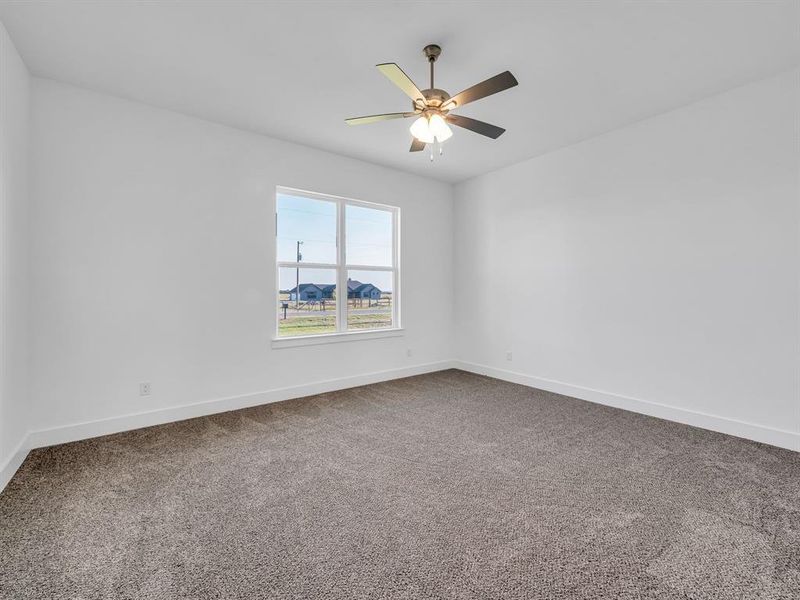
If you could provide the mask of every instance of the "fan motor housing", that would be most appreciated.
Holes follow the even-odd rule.
[[[425,99],[426,107],[431,108],[435,108],[437,109],[443,105],[446,101],[450,99],[450,95],[444,90],[433,88],[434,89],[429,88],[421,91]],[[415,109],[419,108],[415,104]]]

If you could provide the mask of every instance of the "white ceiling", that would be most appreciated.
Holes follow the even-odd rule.
[[[259,2],[0,2],[0,16],[32,73],[315,147],[448,181],[458,181],[552,150],[727,89],[800,65],[800,1],[688,1],[676,2]],[[508,68],[517,76],[520,86],[465,107],[461,113],[505,127],[508,131],[496,142],[460,128],[445,146],[445,155],[431,165],[425,153],[408,153],[410,119],[349,128],[343,121],[347,117],[408,110],[410,101],[373,67],[380,62],[396,62],[423,88],[428,68],[420,49],[431,41],[444,47],[437,69],[437,84],[452,94]]]

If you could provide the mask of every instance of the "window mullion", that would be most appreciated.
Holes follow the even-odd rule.
[[[355,265],[345,264],[346,269],[348,270],[371,271],[386,272],[395,271],[394,267],[388,266],[364,265]]]
[[[401,327],[400,318],[400,263],[399,240],[400,234],[399,211],[393,209],[392,214],[392,275],[393,279],[392,306],[392,323],[393,327]]]
[[[298,262],[294,262],[282,261],[277,263],[278,268],[290,268],[313,269],[336,269],[338,264],[332,263],[318,263]]]
[[[347,298],[348,294],[347,285],[346,256],[346,220],[345,215],[346,203],[340,199],[337,203],[337,296],[336,309],[337,331],[342,332],[347,330]]]

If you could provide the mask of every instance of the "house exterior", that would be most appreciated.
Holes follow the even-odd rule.
[[[377,300],[381,298],[381,290],[372,284],[368,283],[362,283],[356,280],[348,279],[348,299],[364,299]]]
[[[328,284],[321,287],[323,294],[323,299],[329,300],[334,298],[334,296],[336,285],[334,284]]]
[[[289,299],[292,301],[298,301],[298,287],[299,289],[299,301],[318,301],[324,299],[323,288],[317,284],[310,283],[306,284],[301,284],[289,290]]]
[[[336,284],[321,284],[306,283],[299,285],[300,293],[299,300],[305,302],[311,301],[330,300],[334,298]],[[348,279],[348,299],[359,299],[380,300],[382,291],[372,284],[368,283],[363,283],[356,280]],[[289,296],[291,301],[296,301],[297,287],[289,289]]]

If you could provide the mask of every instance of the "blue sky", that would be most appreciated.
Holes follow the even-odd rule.
[[[295,261],[298,240],[303,241],[301,246],[302,262],[336,263],[336,203],[286,194],[278,194],[277,201],[278,223],[277,256],[279,261]],[[391,266],[392,248],[392,213],[388,211],[347,205],[345,212],[347,239],[347,264]],[[352,278],[371,283],[385,291],[391,291],[391,273],[358,271],[347,274]],[[300,283],[335,283],[335,270],[301,269]],[[295,286],[295,269],[280,269],[280,289],[289,289]]]

